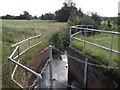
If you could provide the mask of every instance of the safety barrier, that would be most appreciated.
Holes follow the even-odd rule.
[[[120,35],[120,33],[118,32],[114,32],[110,31],[98,30],[92,28],[94,27],[91,25],[89,25],[84,28],[82,28],[86,26],[85,25],[77,25],[75,26],[71,26],[70,29],[70,46],[71,44],[71,39],[79,40],[80,41],[84,42],[84,47],[85,49],[85,44],[87,43],[100,48],[110,51],[110,59],[112,56],[112,52],[119,54],[120,54],[120,52],[119,52],[115,50],[114,51],[112,46],[113,42],[114,34],[116,34]],[[18,66],[19,66],[31,73],[35,75],[37,78],[33,84],[29,87],[29,89],[34,86],[37,81],[39,84],[37,88],[41,88],[42,84],[42,78],[41,74],[37,73],[29,68],[20,63],[21,59],[20,60],[20,56],[30,49],[31,48],[37,45],[42,43],[43,42],[39,42],[33,45],[30,45],[31,38],[32,39],[37,38],[42,36],[41,33],[40,35],[34,36],[30,38],[26,39],[11,46],[11,55],[8,57],[10,69],[9,72],[10,70],[10,77],[13,82],[21,88],[23,88],[23,89],[25,88],[14,79],[14,75]],[[86,34],[87,32],[91,32],[93,34],[94,31],[99,32],[107,33],[112,34],[111,43],[111,47],[109,48],[107,48],[103,46],[93,43],[90,42],[85,39],[86,38]],[[49,45],[48,48],[48,54],[49,58],[41,71],[42,73],[43,71],[49,63],[50,79],[50,88],[52,88],[53,78],[54,80],[53,76],[54,72],[53,74],[52,62],[53,58],[52,57],[52,50],[54,49],[62,54],[66,54],[65,53],[59,50],[53,46]],[[84,73],[84,86],[86,89],[87,71],[88,65],[101,68],[119,69],[120,69],[120,67],[114,67],[102,65],[100,65],[88,62],[88,59],[85,59],[85,61],[79,59],[69,55],[67,55],[67,56],[76,60],[85,64]],[[28,41],[29,43],[29,47],[20,53],[20,47],[19,45],[24,42],[25,42]],[[76,35],[80,33],[84,33],[84,40],[74,37]],[[79,89],[75,87],[67,84],[65,85],[74,89],[78,90]],[[76,31],[76,32],[72,34],[72,28],[76,29]],[[16,64],[15,65],[14,69],[12,71],[12,63]],[[16,57],[15,55],[14,57],[15,53],[17,53]],[[89,29],[90,26],[92,29]],[[14,60],[17,59],[18,59],[18,61]],[[78,28],[79,30],[78,32],[77,30]],[[13,51],[14,46],[15,48]]]
[[[109,54],[110,61],[112,58],[112,52],[119,54],[120,54],[120,52],[115,50],[113,50],[113,45],[114,35],[117,34],[115,35],[120,35],[120,33],[118,32],[109,31],[101,30],[93,29],[93,25],[92,27],[92,25],[76,25],[74,26],[70,26],[70,47],[72,43],[72,39],[75,40],[81,41],[84,42],[84,47],[83,51],[84,49],[83,53],[84,51],[85,53],[86,43],[97,47],[101,48],[105,50],[110,51],[110,56]],[[111,37],[111,41],[110,44],[111,42],[110,48],[108,48],[104,46],[99,45],[95,43],[90,42],[86,40],[87,35],[90,31],[91,35],[95,34],[94,33],[94,32],[107,33],[112,35]],[[72,58],[85,64],[84,73],[84,88],[86,88],[87,72],[88,65],[89,65],[101,68],[117,69],[120,69],[120,67],[113,67],[109,66],[99,65],[93,63],[89,63],[87,58],[86,57],[85,61],[80,60],[76,58],[72,57]],[[82,34],[84,39],[81,39],[74,36],[78,35],[80,35],[78,34]],[[73,30],[71,29],[74,29],[74,33],[72,33]],[[92,28],[89,28],[89,26],[91,26]]]
[[[30,45],[30,42],[32,39],[39,38],[43,35],[42,34],[35,36],[34,36],[24,40],[15,44],[11,46],[11,54],[8,58],[9,62],[9,66],[10,76],[11,80],[18,86],[23,89],[25,88],[15,80],[14,77],[17,67],[19,66],[25,70],[31,73],[36,76],[40,83],[39,82],[39,87],[38,88],[42,87],[41,86],[42,77],[41,74],[37,73],[29,68],[20,63],[21,59],[20,60],[20,56],[30,49],[31,48],[37,45],[42,43],[42,41],[32,45]],[[29,42],[29,47],[20,53],[20,46],[19,45],[24,42],[28,42],[27,41]],[[14,69],[12,71],[12,63],[16,64],[15,65]],[[17,54],[15,57],[14,55],[17,53]],[[19,61],[14,60],[16,59]],[[12,49],[15,48],[14,50]]]
[[[70,46],[71,44],[71,39],[72,39],[84,42],[84,51],[86,47],[86,43],[100,48],[110,51],[110,55],[109,56],[111,61],[112,57],[112,52],[119,54],[120,54],[120,52],[116,50],[113,50],[113,45],[114,37],[115,33],[116,35],[120,35],[120,33],[119,32],[109,31],[102,30],[92,29],[91,29],[87,27],[92,25],[86,25],[87,28],[80,27],[83,25],[78,25],[74,26],[71,26],[70,29]],[[93,36],[93,32],[98,32],[111,34],[111,39],[110,43],[111,43],[110,47],[108,48],[104,46],[98,45],[98,44],[87,41],[86,39],[88,32],[92,32],[91,36],[92,34]],[[79,34],[82,33],[84,34],[84,39],[81,39],[74,36]],[[75,30],[78,31],[73,34],[72,33],[72,29],[79,29],[79,31]],[[85,26],[84,24],[83,26]]]

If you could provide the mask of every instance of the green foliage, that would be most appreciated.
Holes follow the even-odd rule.
[[[71,25],[93,25],[95,27],[93,28],[98,28],[99,26],[99,24],[94,21],[90,16],[84,15],[81,17],[80,17],[76,15],[77,16],[71,16],[68,21],[68,24]]]
[[[92,13],[92,19],[97,23],[100,25],[101,21],[101,17],[96,14],[98,13],[93,14],[95,13]]]
[[[69,18],[69,17],[74,10],[77,10],[76,6],[75,8],[75,3],[74,3],[69,0],[68,1],[64,3],[64,5],[61,9],[56,11],[55,13],[56,17],[56,20],[60,22],[67,22]]]
[[[99,29],[111,31],[117,31],[117,33],[120,29],[118,28],[120,27],[118,23],[119,23],[120,20],[118,20],[118,17],[101,17],[101,21],[102,19],[101,24],[99,28]]]
[[[51,44],[61,50],[62,50],[66,47],[68,47],[69,43],[69,38],[68,29],[66,28],[62,28],[64,29],[60,31],[53,34],[50,40]],[[65,30],[65,31],[64,32],[64,30]]]
[[[44,16],[42,13],[41,19],[44,20],[54,20],[55,19],[55,15],[51,13],[46,13]]]
[[[14,19],[15,17],[16,16],[12,16],[7,14],[6,16],[2,16],[2,19]]]
[[[32,15],[28,14],[30,13],[26,11],[23,11],[23,14],[21,14],[18,16],[14,16],[10,15],[2,16],[2,19],[24,19],[29,20],[33,18]]]
[[[120,17],[118,17],[118,22],[117,20],[118,28],[118,32],[120,32]]]
[[[80,21],[80,18],[77,16],[73,17],[70,17],[68,21],[68,24],[71,25],[78,25]]]

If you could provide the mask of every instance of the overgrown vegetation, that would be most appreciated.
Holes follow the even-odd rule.
[[[93,28],[99,28],[99,23],[92,19],[91,17],[84,14],[82,17],[80,17],[76,15],[77,16],[74,15],[69,18],[68,23],[70,25],[93,25]]]
[[[64,48],[69,46],[69,32],[68,28],[62,28],[64,29],[58,32],[55,32],[52,36],[50,40],[51,44],[57,48],[61,50],[65,49]]]
[[[32,60],[32,59],[38,55],[38,51],[39,52],[43,49],[49,45],[49,40],[53,33],[57,32],[61,30],[61,28],[66,27],[67,24],[65,23],[52,22],[44,21],[33,21],[19,20],[21,21],[17,20],[4,20],[2,21],[3,27],[3,33],[2,38],[3,36],[2,45],[3,43],[2,48],[2,67],[5,67],[1,70],[3,71],[2,74],[3,77],[2,80],[3,81],[2,86],[4,88],[13,88],[18,87],[13,83],[12,83],[9,76],[9,72],[8,61],[7,59],[11,52],[11,47],[10,47],[11,45],[20,41],[29,37],[40,34],[43,34],[43,37],[41,39],[37,39],[36,41],[36,39],[31,41],[31,45],[32,44],[39,41],[43,41],[43,43],[29,50],[26,54],[21,57],[21,63],[25,65],[26,66],[28,61]],[[23,69],[18,69],[17,74],[15,74],[15,78],[18,79],[16,80],[22,82],[20,77],[23,71]],[[26,48],[27,46],[28,48],[28,42],[21,44],[20,49],[20,51]],[[28,53],[29,51],[29,55]]]

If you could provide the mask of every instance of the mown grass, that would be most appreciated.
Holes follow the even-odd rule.
[[[43,37],[40,39],[36,39],[31,41],[31,45],[39,41],[43,41],[43,43],[31,49],[26,53],[22,56],[21,57],[21,61],[22,59],[21,63],[25,65],[27,65],[27,62],[31,60],[36,56],[37,56],[38,52],[42,51],[41,50],[49,45],[49,40],[51,36],[54,32],[60,31],[62,29],[68,25],[65,23],[61,23],[50,21],[34,21],[30,20],[32,21],[24,20],[2,20],[2,33],[3,31],[2,38],[3,38],[2,41],[2,67],[5,67],[3,68],[2,69],[2,77],[3,75],[2,82],[3,80],[2,87],[5,88],[16,88],[17,86],[11,82],[9,75],[9,69],[8,62],[7,58],[8,58],[11,52],[11,47],[10,47],[11,45],[20,41],[29,37],[40,34],[43,34]],[[24,72],[20,69],[18,69],[17,72],[17,74],[15,74],[15,79],[16,77],[17,81],[20,81],[21,72]],[[20,45],[20,51],[21,51],[28,47],[29,43],[27,42],[26,42]]]
[[[110,52],[108,51],[94,46],[86,43],[86,48],[84,48],[84,42],[79,41],[75,40],[72,41],[72,46],[82,51],[91,56],[95,59],[99,61],[97,62],[101,62],[101,64],[109,65],[110,64],[112,66],[120,66],[118,62],[120,61],[118,61],[119,57],[118,59],[118,54],[114,53],[112,53],[112,60],[110,60]],[[87,41],[98,44],[99,45],[101,45],[105,47],[110,48],[111,44],[111,34],[101,33],[102,34],[97,34],[93,36],[87,37],[86,38]],[[118,35],[114,35],[113,48],[113,49],[118,51]],[[83,39],[85,38],[82,36],[78,36],[78,38]]]

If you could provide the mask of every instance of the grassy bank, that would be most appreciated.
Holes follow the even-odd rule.
[[[9,78],[9,74],[8,61],[7,59],[11,52],[11,48],[10,47],[11,45],[20,41],[29,37],[40,34],[43,34],[43,37],[40,39],[35,40],[31,41],[31,45],[32,44],[38,41],[42,41],[44,42],[40,45],[38,45],[30,50],[23,56],[20,58],[22,58],[22,62],[20,63],[24,63],[22,64],[26,65],[28,61],[32,60],[36,55],[37,57],[38,52],[42,51],[41,50],[49,45],[49,40],[51,36],[54,32],[60,31],[62,29],[68,25],[65,23],[61,23],[50,21],[36,21],[20,20],[2,20],[2,33],[3,31],[2,38],[3,38],[2,43],[2,67],[5,67],[3,68],[2,69],[2,77],[3,75],[2,81],[3,79],[2,87],[5,88],[14,88],[17,86],[11,82]],[[27,42],[23,44],[21,44],[21,46],[20,50],[22,50],[28,46],[28,42]],[[16,78],[19,82],[20,78],[21,74],[19,74],[23,71],[19,72],[19,73],[15,75]],[[18,70],[20,70],[19,68]]]
[[[109,58],[110,53],[109,51],[102,49],[86,43],[86,47],[84,50],[84,42],[79,41],[75,40],[73,40],[72,45],[74,47],[82,51],[85,51],[85,53],[91,56],[95,59],[98,61],[96,62],[101,62],[101,64],[109,65],[110,64],[112,66],[120,66],[120,64],[118,58],[118,54],[114,53],[112,53],[112,60],[110,60],[110,56]],[[101,33],[102,34],[97,34],[93,36],[87,37],[86,40],[91,42],[93,43],[97,43],[95,44],[101,45],[105,47],[110,48],[111,42],[110,44],[111,38],[111,34]],[[118,35],[114,35],[113,48],[113,49],[118,51]],[[78,38],[83,39],[85,38],[82,36],[78,36]]]

